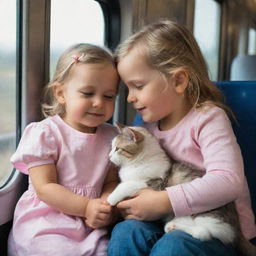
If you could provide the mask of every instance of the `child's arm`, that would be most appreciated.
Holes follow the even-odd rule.
[[[109,169],[108,174],[105,180],[102,192],[101,197],[103,200],[106,200],[108,196],[115,188],[118,185],[119,181],[118,172],[118,168],[112,164],[111,164]]]
[[[118,168],[113,165],[111,165],[107,176],[105,180],[102,192],[101,198],[96,200],[96,201],[89,202],[86,212],[86,224],[91,227],[95,229],[96,228],[101,228],[109,225],[115,221],[117,219],[118,213],[115,208],[111,207],[106,200],[108,196],[115,188],[119,182],[117,169]]]
[[[38,198],[55,209],[66,214],[84,217],[88,203],[90,199],[86,197],[78,195],[70,191],[63,186],[57,183],[57,174],[56,170],[55,165],[51,164],[47,164],[39,166],[30,168],[29,171],[30,177]]]
[[[224,110],[214,107],[203,111],[199,111],[198,118],[194,123],[190,129],[195,129],[192,137],[194,145],[200,149],[201,155],[201,164],[205,170],[205,175],[192,181],[166,188],[176,216],[190,215],[207,211],[217,208],[237,199],[245,197],[245,189],[246,189],[242,155],[231,125],[230,121],[224,111]],[[181,136],[181,143],[185,137]],[[189,157],[188,153],[183,155]],[[185,162],[189,160],[184,159]]]

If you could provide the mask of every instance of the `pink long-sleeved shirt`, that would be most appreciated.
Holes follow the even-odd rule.
[[[205,170],[205,175],[188,183],[178,185],[167,188],[167,190],[175,215],[180,216],[189,215],[202,212],[219,207],[231,201],[235,200],[241,223],[242,229],[246,237],[250,239],[256,236],[256,229],[254,217],[251,207],[251,203],[249,191],[243,168],[243,159],[229,120],[225,112],[221,109],[217,107],[206,107],[199,110],[193,109],[172,129],[165,131],[159,131],[157,123],[146,124],[146,126],[159,140],[163,147],[170,156],[177,161],[191,164],[201,170]]]

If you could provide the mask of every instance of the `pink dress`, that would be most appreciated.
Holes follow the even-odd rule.
[[[68,125],[57,115],[36,123],[32,123],[26,127],[19,145],[15,154],[11,157],[11,161],[16,168],[25,174],[29,174],[28,169],[32,167],[47,164],[55,164],[57,169],[58,183],[77,194],[86,196],[90,198],[95,198],[100,197],[102,188],[108,169],[109,164],[108,155],[110,151],[111,141],[116,134],[115,128],[108,124],[104,124],[98,127],[95,134],[88,134],[80,132],[72,128]],[[94,230],[86,226],[82,218],[68,215],[55,210],[46,204],[37,197],[32,184],[29,179],[29,185],[28,189],[22,196],[17,204],[14,215],[13,228],[10,234],[8,244],[8,256],[29,256],[33,255],[42,256],[97,256],[106,255],[107,233],[105,229],[98,229]]]
[[[252,210],[249,191],[246,179],[244,173],[242,156],[231,126],[229,119],[223,110],[217,107],[207,108],[200,110],[193,109],[173,128],[166,131],[159,131],[157,123],[148,124],[147,127],[159,140],[161,144],[168,154],[174,159],[180,162],[185,162],[191,164],[201,170],[205,171],[205,175],[201,178],[196,179],[190,182],[170,187],[167,190],[174,212],[176,216],[184,216],[202,212],[216,208],[229,202],[235,200],[238,212],[239,212],[242,229],[245,236],[250,239],[256,236],[256,229],[254,215]]]

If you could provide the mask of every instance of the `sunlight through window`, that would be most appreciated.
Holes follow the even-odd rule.
[[[100,46],[104,46],[104,19],[102,10],[100,6],[96,1],[92,0],[75,0],[75,5],[73,0],[51,0],[51,14],[50,57],[50,72],[51,76],[54,71],[56,64],[60,54],[67,48],[72,45],[78,43],[89,43],[96,44]]]
[[[218,78],[219,48],[220,38],[220,19],[221,11],[220,4],[213,0],[196,0],[195,3],[194,31],[194,34],[197,41],[208,65],[210,78],[213,80],[217,80]],[[205,10],[210,10],[211,15]]]

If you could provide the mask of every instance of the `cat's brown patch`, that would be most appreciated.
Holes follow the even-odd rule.
[[[117,152],[124,156],[130,158],[138,154],[142,151],[143,145],[142,143],[144,139],[144,135],[141,133],[132,129],[124,128],[120,130],[120,134],[118,135],[117,135],[114,146],[119,149],[121,150]]]

